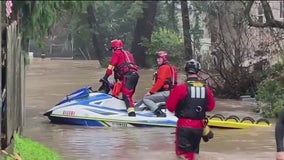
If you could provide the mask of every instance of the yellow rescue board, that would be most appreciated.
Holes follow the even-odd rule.
[[[227,121],[218,119],[211,118],[213,119],[209,119],[208,125],[211,127],[227,128],[240,129],[256,127],[269,127],[272,125],[270,124],[261,122],[259,123],[254,123],[247,121],[242,122],[238,122],[231,120],[225,120]]]

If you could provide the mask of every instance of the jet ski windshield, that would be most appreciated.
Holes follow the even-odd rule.
[[[68,95],[61,101],[57,104],[55,105],[59,105],[66,102],[77,99],[84,98],[89,96],[89,93],[93,92],[90,86],[86,87],[81,88],[74,92]]]

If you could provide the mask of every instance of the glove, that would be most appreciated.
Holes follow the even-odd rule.
[[[214,135],[210,128],[208,126],[204,126],[206,127],[204,128],[202,138],[204,142],[208,142],[210,138],[211,139],[212,139]]]
[[[101,83],[106,82],[108,81],[108,76],[106,74],[104,77],[99,80],[99,82],[103,82]]]

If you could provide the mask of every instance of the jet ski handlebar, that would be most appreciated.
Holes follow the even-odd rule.
[[[107,79],[101,79],[98,81],[102,83],[98,90],[98,92],[104,93],[108,94],[113,87],[113,83],[112,85]]]

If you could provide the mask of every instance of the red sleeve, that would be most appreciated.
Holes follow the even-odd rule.
[[[207,97],[208,101],[207,106],[207,111],[212,111],[215,107],[215,101],[214,96],[211,90],[207,85],[206,88]]]
[[[175,111],[177,106],[179,102],[185,98],[187,94],[187,86],[185,84],[181,84],[176,86],[170,91],[169,97],[167,98],[166,105],[167,109],[171,112],[174,112]]]
[[[113,70],[116,66],[118,64],[119,58],[119,53],[115,51],[114,53],[113,51],[113,54],[111,58],[110,62],[106,71],[106,75],[109,76],[111,75]]]

